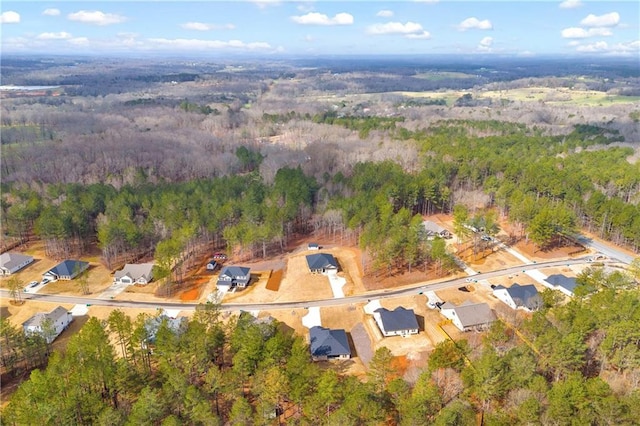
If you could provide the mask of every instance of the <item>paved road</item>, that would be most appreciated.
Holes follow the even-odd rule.
[[[347,305],[380,298],[390,298],[402,296],[414,295],[427,291],[435,291],[465,285],[467,278],[463,277],[432,283],[424,282],[415,284],[398,289],[371,292],[337,299],[324,299],[312,301],[260,303],[245,304],[223,303],[220,308],[224,311],[240,311],[286,309]],[[30,300],[59,303],[82,304],[128,308],[155,308],[189,310],[194,310],[197,305],[192,303],[143,301],[105,300],[85,297],[65,296],[49,294],[30,294],[22,293],[23,299]],[[473,279],[478,281],[536,269],[583,264],[587,263],[587,256],[581,258],[543,262],[506,268],[490,272],[473,275]],[[8,290],[0,289],[0,297],[9,298],[10,294]]]
[[[606,244],[592,239],[588,237],[581,235],[576,235],[577,240],[588,247],[601,253],[613,260],[617,260],[621,262],[626,264],[630,264],[634,260],[634,256],[628,254]]]

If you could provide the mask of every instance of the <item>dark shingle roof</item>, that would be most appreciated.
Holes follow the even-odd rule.
[[[351,354],[346,333],[343,329],[336,329],[332,330],[318,326],[315,326],[310,329],[310,348],[312,356],[318,357],[325,356],[330,357]]]
[[[391,311],[384,308],[378,308],[375,312],[379,313],[385,331],[390,332],[406,330],[418,329],[418,323],[414,311],[411,309],[406,309],[402,307],[398,307]]]
[[[88,262],[77,260],[65,260],[57,265],[48,271],[58,276],[73,276],[85,270],[89,266]]]
[[[238,284],[242,284],[246,285],[250,279],[250,268],[246,267],[236,266],[224,266],[219,274],[218,285],[228,285],[232,283]],[[230,277],[230,280],[225,280],[224,277]]]
[[[310,270],[318,270],[332,268],[337,268],[337,263],[335,259],[331,254],[323,253],[315,253],[317,254],[307,255],[306,257],[307,263]]]
[[[522,306],[527,308],[531,310],[535,310],[539,308],[542,300],[536,288],[533,284],[525,285],[520,285],[515,283],[510,287],[506,289],[509,294],[516,304],[516,306]]]
[[[576,278],[568,277],[562,274],[554,274],[547,277],[545,281],[557,287],[561,287],[573,293],[576,286]]]

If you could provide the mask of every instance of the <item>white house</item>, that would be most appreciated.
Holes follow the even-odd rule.
[[[127,264],[120,270],[115,272],[114,277],[114,283],[119,284],[127,284],[125,285],[138,284],[145,285],[152,281],[153,277],[153,263],[145,263],[143,264]]]
[[[434,238],[432,237],[450,238],[451,234],[448,230],[434,222],[430,221],[423,221],[423,227],[427,236],[427,237]]]
[[[59,306],[49,313],[37,313],[23,323],[23,330],[26,335],[36,333],[41,334],[46,338],[47,343],[51,343],[61,333],[66,329],[73,319],[71,312],[61,306]]]
[[[7,276],[12,274],[18,271],[33,262],[34,258],[31,256],[25,255],[18,253],[14,253],[9,252],[0,254],[0,270],[1,274]]]
[[[462,331],[468,331],[476,329],[483,329],[487,327],[496,320],[495,315],[488,304],[484,303],[474,303],[467,301],[460,306],[456,306],[448,302],[440,307],[441,313],[444,317],[450,319],[455,326]]]
[[[249,283],[251,278],[250,273],[250,268],[246,267],[236,266],[225,266],[221,271],[218,278],[217,285],[219,287],[224,287],[235,288],[233,287],[245,288]]]
[[[419,328],[415,314],[412,309],[406,309],[402,307],[398,307],[392,311],[390,311],[384,308],[379,308],[374,311],[374,318],[383,335],[387,337],[399,335],[404,337],[415,334],[418,334]]]
[[[65,260],[57,265],[53,268],[46,272],[43,276],[53,281],[60,280],[71,280],[89,268],[89,262],[82,261],[78,260]]]
[[[515,283],[509,288],[499,285],[494,288],[493,291],[494,296],[513,309],[522,309],[531,312],[539,309],[542,305],[542,299],[536,288],[533,284],[525,285],[520,285]]]

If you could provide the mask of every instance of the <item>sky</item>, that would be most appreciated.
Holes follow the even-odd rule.
[[[281,1],[277,0],[195,1],[3,1],[1,5],[1,53],[71,54],[115,56],[174,55],[222,55],[241,54],[281,56],[291,55],[486,54],[517,56],[563,55],[590,55],[640,57],[640,1],[541,0],[537,1],[496,1],[416,0],[394,1]]]

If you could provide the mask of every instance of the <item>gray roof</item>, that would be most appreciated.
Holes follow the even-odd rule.
[[[68,315],[68,310],[61,306],[55,307],[55,309],[48,313],[42,313],[42,312],[34,314],[33,316],[23,323],[23,326],[28,327],[30,326],[37,327],[41,326],[46,319],[50,319],[54,323],[64,316]]]
[[[333,357],[331,356],[349,355],[351,354],[346,333],[343,329],[336,329],[332,330],[318,326],[315,326],[310,329],[310,348],[312,356],[318,357],[322,356]]]
[[[336,269],[338,267],[337,263],[335,259],[331,254],[325,253],[317,253],[315,254],[307,255],[306,258],[307,263],[310,270],[332,269]]]
[[[250,279],[250,268],[246,267],[236,266],[224,266],[219,275],[218,284],[227,285],[234,284],[242,284],[246,285]]]
[[[88,262],[77,260],[65,260],[57,265],[47,272],[53,273],[58,276],[74,276],[88,268],[89,264]]]
[[[521,285],[514,283],[511,287],[507,288],[500,285],[496,286],[494,290],[502,289],[506,289],[508,293],[517,306],[525,307],[531,310],[537,310],[541,305],[542,299],[536,288],[533,284],[525,285]]]
[[[445,228],[431,221],[424,221],[423,224],[424,229],[429,233],[432,233],[439,234],[445,231],[449,232],[445,229]]]
[[[448,309],[453,308],[461,323],[464,328],[492,323],[496,319],[495,315],[488,304],[484,303],[472,303],[468,301],[457,307],[449,302],[441,306],[441,309]]]
[[[576,286],[576,278],[566,276],[562,274],[555,274],[549,276],[544,280],[553,285],[557,287],[561,287],[566,289],[572,293]]]
[[[126,264],[123,269],[115,272],[114,276],[117,280],[125,276],[128,276],[134,280],[138,280],[139,278],[144,277],[148,282],[152,276],[152,272],[154,264],[152,263],[145,263],[143,264]]]
[[[11,252],[7,252],[0,255],[0,264],[1,266],[10,270],[28,261],[30,262],[34,260],[32,256],[25,255],[18,253]]]
[[[390,311],[385,308],[379,308],[374,312],[378,312],[385,331],[390,332],[397,331],[419,329],[414,311],[411,309],[406,309],[403,307],[398,307],[391,311]]]

